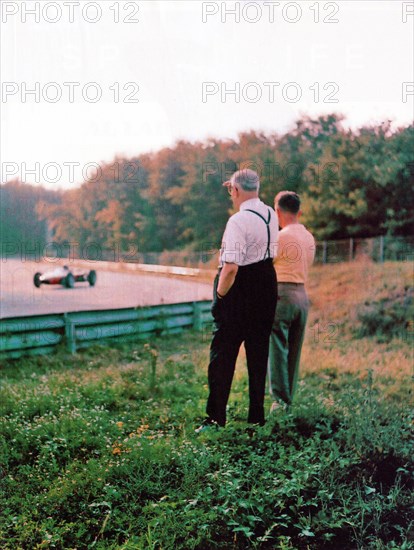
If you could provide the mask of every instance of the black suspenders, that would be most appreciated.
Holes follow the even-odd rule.
[[[271,218],[271,213],[269,209],[268,212],[268,218],[267,222],[266,220],[261,214],[256,211],[249,209],[245,209],[245,210],[253,213],[260,217],[264,222],[266,225],[268,238],[268,242],[264,260],[265,259],[270,257],[270,228],[269,226]]]

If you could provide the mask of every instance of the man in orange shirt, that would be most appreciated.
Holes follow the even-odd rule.
[[[280,226],[278,249],[274,262],[278,283],[278,299],[274,321],[270,338],[268,370],[270,392],[273,398],[271,413],[283,402],[288,406],[292,403],[297,382],[301,352],[304,337],[309,305],[305,284],[307,280],[308,270],[314,259],[315,253],[315,241],[311,233],[298,221],[301,214],[300,207],[300,198],[296,193],[289,191],[282,191],[275,196],[275,208],[277,212]]]

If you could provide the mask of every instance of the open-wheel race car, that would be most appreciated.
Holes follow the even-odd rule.
[[[34,276],[34,284],[38,289],[43,284],[52,285],[59,284],[64,286],[67,288],[74,288],[75,282],[88,282],[90,286],[95,286],[97,275],[95,270],[76,269],[69,269],[67,265],[55,268],[44,273],[37,272]]]

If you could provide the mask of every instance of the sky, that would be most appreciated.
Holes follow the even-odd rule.
[[[299,2],[239,1],[216,2],[166,0],[125,1],[107,0],[13,1],[1,0],[1,170],[3,182],[17,178],[52,189],[77,187],[97,167],[121,155],[129,157],[171,146],[178,140],[200,141],[210,138],[235,139],[239,132],[251,130],[282,133],[289,131],[300,116],[338,112],[346,116],[346,125],[355,128],[392,119],[394,127],[412,124],[414,105],[414,36],[414,2],[375,0],[303,1]]]

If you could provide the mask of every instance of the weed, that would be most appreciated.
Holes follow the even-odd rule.
[[[0,446],[0,546],[3,550],[48,548],[113,550],[232,549],[411,550],[414,546],[413,501],[413,414],[410,405],[411,345],[397,336],[380,343],[369,337],[357,339],[347,320],[341,326],[341,338],[334,343],[321,336],[317,341],[308,334],[304,346],[301,379],[296,400],[290,410],[276,413],[265,426],[247,430],[245,422],[248,405],[247,379],[242,352],[238,363],[228,411],[229,422],[224,430],[197,436],[193,432],[205,410],[208,344],[201,333],[159,338],[146,344],[123,343],[113,347],[95,346],[71,357],[62,350],[56,355],[10,361],[3,367],[0,402],[1,429]],[[323,270],[315,271],[321,285],[319,295],[313,287],[314,319],[324,317],[322,305],[330,302],[333,268],[340,282],[350,279],[343,266],[330,267],[328,280],[322,281]],[[357,318],[354,292],[343,293],[337,310],[332,309],[333,321],[350,307],[350,318]],[[381,287],[380,293],[396,291]]]

